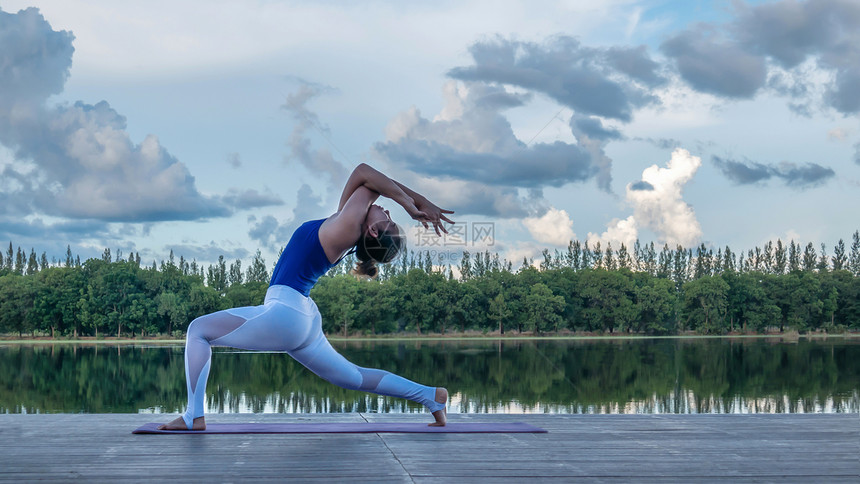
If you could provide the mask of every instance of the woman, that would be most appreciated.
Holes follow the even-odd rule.
[[[408,399],[425,405],[436,419],[430,426],[445,426],[448,391],[441,387],[428,387],[382,370],[363,368],[351,363],[333,349],[321,330],[321,315],[308,293],[318,278],[339,262],[348,251],[354,248],[359,262],[354,272],[373,277],[377,271],[375,264],[391,261],[402,245],[404,236],[384,209],[374,203],[380,195],[390,198],[402,206],[412,218],[419,221],[427,228],[432,224],[437,234],[445,230],[442,221],[454,223],[444,215],[454,212],[441,209],[420,195],[362,162],[351,174],[342,193],[337,212],[325,219],[307,222],[295,231],[277,264],[263,305],[224,310],[197,318],[189,325],[185,351],[185,365],[188,395],[187,410],[182,416],[158,428],[168,430],[202,430],[206,428],[203,413],[206,383],[209,373],[212,345],[254,350],[284,351],[320,377],[341,387]]]

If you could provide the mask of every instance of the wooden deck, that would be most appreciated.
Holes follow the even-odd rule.
[[[258,435],[132,435],[131,430],[148,421],[165,421],[172,416],[144,414],[57,414],[53,415],[0,415],[0,479],[17,482],[82,480],[87,482],[146,481],[239,482],[247,480],[345,482],[520,482],[524,480],[564,482],[656,482],[860,482],[860,416],[855,414],[779,415],[449,415],[451,421],[522,421],[550,430],[545,434],[342,434]],[[303,414],[297,415],[213,414],[209,422],[296,422],[427,421],[428,415],[378,414]]]

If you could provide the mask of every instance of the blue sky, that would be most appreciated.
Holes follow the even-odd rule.
[[[525,256],[538,258],[542,248],[563,249],[571,238],[612,243],[648,242],[748,249],[777,238],[832,246],[860,228],[854,207],[860,203],[860,3],[834,0],[751,2],[698,1],[440,2],[202,2],[64,1],[0,1],[0,241],[62,258],[67,244],[83,257],[100,255],[104,249],[139,252],[146,263],[166,258],[169,251],[206,264],[221,256],[248,261],[259,247],[270,265],[299,222],[332,214],[345,178],[355,165],[365,161],[452,210],[468,230],[481,223],[494,223],[493,245],[466,237],[466,249],[496,251],[516,264]],[[456,259],[463,245],[442,245],[432,248]],[[387,206],[401,226],[414,226],[390,201]],[[423,248],[414,233],[412,248]]]

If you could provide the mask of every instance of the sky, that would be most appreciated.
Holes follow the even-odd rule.
[[[443,239],[428,238],[392,200],[380,202],[409,233],[411,249],[432,251],[436,264],[458,263],[462,250],[495,252],[517,265],[525,257],[540,259],[541,250],[565,250],[571,240],[629,245],[634,242],[747,250],[775,239],[832,246],[860,228],[856,208],[860,201],[860,2],[849,0],[710,1],[604,0],[553,2],[500,1],[414,2],[147,1],[0,1],[0,242],[63,260],[68,246],[83,258],[136,251],[146,264],[175,255],[207,265],[220,256],[248,263],[258,249],[270,266],[298,224],[335,213],[343,185],[355,165],[365,162],[455,213],[451,234]]]

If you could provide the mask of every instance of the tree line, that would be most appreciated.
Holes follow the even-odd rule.
[[[839,332],[860,329],[860,234],[856,230],[850,248],[840,239],[829,256],[824,245],[773,242],[737,254],[727,246],[714,251],[703,244],[694,249],[635,243],[632,248],[571,241],[566,250],[543,251],[541,262],[525,259],[518,269],[496,253],[464,251],[457,266],[439,264],[428,250],[406,250],[392,263],[383,265],[377,280],[358,279],[348,274],[355,260],[350,256],[326,274],[310,292],[323,316],[324,329],[328,334],[369,335],[400,333],[555,333],[559,332],[657,334],[795,331]],[[57,337],[181,335],[195,317],[229,307],[261,304],[268,286],[269,272],[259,250],[245,271],[240,259],[228,264],[223,256],[208,268],[170,253],[168,260],[142,267],[139,254],[105,253],[82,262],[67,249],[65,261],[48,261],[45,253],[14,251],[11,241],[5,255],[0,254],[0,333]]]

